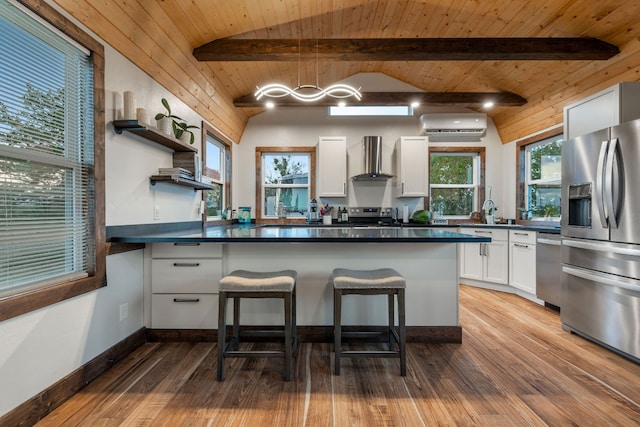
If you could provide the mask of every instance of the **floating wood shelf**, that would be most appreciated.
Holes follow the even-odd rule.
[[[196,181],[183,178],[169,176],[167,175],[152,175],[150,179],[151,184],[154,185],[158,182],[165,182],[181,186],[192,187],[194,191],[201,190],[209,190],[214,188],[213,186],[208,184]]]
[[[136,120],[114,120],[113,125],[116,133],[120,134],[124,131],[130,132],[149,140],[179,152],[197,152],[198,150],[192,146],[185,144],[177,139],[159,132],[154,128],[142,125]]]

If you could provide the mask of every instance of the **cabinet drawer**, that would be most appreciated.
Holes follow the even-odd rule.
[[[186,259],[179,258],[175,259],[151,259],[151,285],[153,293],[217,293],[218,283],[222,276],[222,260],[202,258],[198,259]]]
[[[518,230],[509,230],[509,236],[510,242],[514,242],[519,243],[535,245],[536,243],[536,231]]]
[[[159,329],[217,329],[218,298],[218,294],[154,294],[152,297],[151,320],[152,328]]]
[[[218,258],[222,257],[222,251],[223,245],[215,243],[152,243],[152,258]]]
[[[492,238],[492,240],[496,240],[507,241],[509,236],[508,230],[503,230],[494,228],[486,227],[480,228],[462,228],[461,231],[463,233],[475,235]]]

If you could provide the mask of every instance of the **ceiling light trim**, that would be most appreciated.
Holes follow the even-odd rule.
[[[327,96],[338,99],[343,99],[353,97],[359,101],[362,97],[360,90],[346,84],[335,84],[323,89],[316,85],[300,85],[292,89],[283,84],[277,83],[271,83],[258,88],[254,95],[257,101],[263,97],[280,98],[290,96],[299,101],[304,102],[316,102]],[[310,89],[313,92],[307,93],[303,92]]]

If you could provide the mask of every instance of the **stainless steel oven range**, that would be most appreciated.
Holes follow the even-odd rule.
[[[360,207],[352,206],[348,208],[349,216],[349,223],[356,225],[391,225],[394,223],[393,210],[389,207]]]

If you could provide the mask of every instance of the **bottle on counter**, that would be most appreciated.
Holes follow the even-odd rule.
[[[344,207],[341,215],[342,217],[342,222],[344,223],[348,223],[349,221],[349,215],[347,210],[346,207]]]
[[[337,212],[337,222],[340,223],[342,222],[342,216],[341,209],[342,208],[338,207]]]

